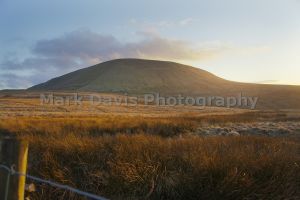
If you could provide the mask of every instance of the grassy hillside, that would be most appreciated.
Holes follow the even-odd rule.
[[[289,109],[300,108],[300,86],[269,85],[257,84],[250,84],[228,81],[218,77],[206,71],[196,68],[172,62],[135,59],[120,59],[102,63],[94,66],[76,71],[51,80],[47,82],[29,88],[29,91],[70,91],[122,93],[127,93],[133,95],[138,95],[148,93],[159,93],[166,96],[182,94],[184,96],[220,96],[225,97],[232,96],[236,96],[241,93],[246,96],[259,97],[257,108],[262,109],[270,108],[275,109]]]
[[[30,90],[72,90],[87,91],[110,92],[115,92],[144,93],[150,92],[171,93],[192,93],[200,89],[204,89],[210,85],[220,84],[225,82],[225,81],[205,71],[195,68],[171,62],[155,61],[151,60],[129,59],[121,59],[102,63],[91,67],[76,71],[72,73],[53,79],[43,84],[32,87]],[[221,88],[215,88],[215,90],[219,90]]]

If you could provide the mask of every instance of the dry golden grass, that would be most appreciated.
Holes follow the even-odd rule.
[[[258,137],[252,136],[230,137],[202,137],[191,134],[198,128],[213,124],[221,125],[226,123],[268,121],[299,121],[299,115],[294,112],[292,114],[280,112],[217,111],[202,113],[193,111],[187,113],[183,108],[171,110],[162,110],[158,107],[155,112],[147,113],[151,108],[139,108],[139,114],[128,110],[121,115],[114,112],[94,115],[88,111],[64,110],[67,108],[37,107],[37,100],[15,99],[0,99],[0,133],[8,132],[26,139],[30,142],[28,173],[45,179],[49,179],[113,199],[244,199],[300,199],[300,137]],[[43,199],[43,200],[62,199],[70,200],[85,199],[65,191],[36,183],[37,191],[29,197],[34,200]]]
[[[252,112],[247,114],[198,116],[194,117],[175,117],[171,118],[122,116],[84,117],[59,117],[55,118],[37,117],[28,118],[22,117],[6,119],[0,122],[0,129],[3,133],[8,131],[29,140],[30,146],[28,172],[36,176],[57,181],[87,191],[108,197],[112,199],[270,199],[295,199],[300,198],[299,190],[300,170],[300,158],[299,154],[300,144],[298,138],[278,138],[246,136],[240,137],[207,137],[193,136],[188,134],[201,124],[220,124],[230,122],[248,122],[269,119],[285,120],[285,115]],[[31,195],[31,199],[83,199],[68,192],[36,183],[38,190],[35,194]]]
[[[142,134],[128,136],[121,134],[115,136],[93,137],[80,137],[72,135],[65,136],[60,139],[50,137],[46,139],[42,137],[35,138],[31,141],[29,173],[41,177],[58,181],[84,190],[115,199],[242,199],[300,199],[299,187],[300,173],[299,143],[290,139],[255,137],[238,137],[230,138],[222,137],[203,138],[199,137],[167,138]],[[81,199],[77,196],[46,186],[38,186],[39,192],[33,195],[31,199]]]
[[[288,117],[284,114],[264,112],[247,112],[229,115],[230,114],[221,114],[201,116],[185,115],[181,115],[170,117],[155,117],[116,115],[106,115],[94,117],[90,116],[65,116],[47,117],[43,116],[33,117],[23,117],[25,116],[6,118],[0,121],[0,129],[7,130],[21,136],[23,135],[36,137],[43,136],[48,136],[60,138],[62,135],[69,134],[84,136],[90,136],[111,135],[119,133],[133,134],[142,133],[164,136],[175,136],[181,134],[192,132],[197,128],[203,124],[212,124],[262,121],[271,120],[273,121],[298,120],[298,117],[292,118]]]
[[[232,109],[217,107],[205,107],[205,108],[194,106],[165,106],[145,105],[140,103],[136,106],[125,105],[123,104],[119,105],[114,102],[110,105],[105,104],[93,105],[92,106],[88,100],[83,101],[81,106],[70,104],[72,105],[55,105],[45,104],[41,105],[39,94],[34,93],[32,94],[22,94],[26,96],[17,95],[13,96],[2,97],[0,92],[0,118],[21,117],[21,116],[30,117],[75,117],[73,116],[82,117],[94,117],[110,115],[136,116],[155,117],[160,117],[164,116],[166,117],[182,115],[187,115],[200,116],[212,114],[229,114],[250,112],[249,110],[241,109]],[[123,96],[103,94],[98,94],[105,98],[124,98]],[[75,95],[72,94],[57,93],[56,96],[62,96]],[[88,94],[80,94],[84,96]]]

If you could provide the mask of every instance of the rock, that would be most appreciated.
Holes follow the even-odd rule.
[[[240,136],[240,133],[236,131],[233,130],[229,132],[226,134],[229,136]]]
[[[26,184],[25,186],[25,190],[30,193],[37,191],[36,190],[36,189],[35,185],[31,183],[32,184]]]

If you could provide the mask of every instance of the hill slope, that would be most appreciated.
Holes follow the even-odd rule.
[[[42,84],[29,88],[35,90],[70,90],[87,91],[110,92],[147,93],[145,92],[175,93],[180,92],[189,93],[196,90],[214,87],[215,85],[225,81],[203,70],[171,62],[147,60],[131,59],[120,59],[102,63],[94,66],[76,71],[54,79]]]
[[[116,92],[134,94],[157,93],[168,95],[174,95],[178,94],[194,96],[200,95],[205,96],[235,96],[239,93],[243,93],[243,95],[259,97],[259,108],[274,108],[285,109],[300,108],[300,86],[269,85],[240,83],[225,80],[214,75],[206,71],[196,68],[172,62],[135,59],[119,59],[106,62],[87,68],[82,69],[62,76],[32,87],[28,90],[37,91],[82,91],[105,92]]]

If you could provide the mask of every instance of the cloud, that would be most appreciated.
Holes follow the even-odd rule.
[[[0,74],[0,90],[1,88],[3,89],[8,88],[19,89],[29,87],[32,83],[29,78],[24,78],[23,76],[19,76],[11,73],[8,73],[4,74]]]
[[[194,20],[193,18],[185,18],[187,19],[180,20],[179,23],[180,25],[184,26],[192,23]]]
[[[63,36],[52,39],[38,40],[31,50],[31,56],[20,61],[13,59],[3,61],[0,65],[0,71],[10,74],[17,73],[27,83],[35,84],[39,81],[45,81],[50,78],[84,67],[105,61],[118,58],[135,58],[156,59],[176,61],[187,60],[198,60],[211,58],[218,54],[219,48],[211,48],[206,45],[198,46],[186,41],[166,38],[161,36],[155,32],[138,32],[139,40],[135,42],[123,42],[111,35],[105,35],[86,30],[78,30],[64,34]],[[12,83],[16,80],[13,76],[3,79],[1,74],[2,88],[4,84],[9,87],[17,87],[20,81],[16,81],[16,85]],[[22,84],[26,87],[31,84]]]
[[[138,42],[134,43],[128,43],[123,46],[120,50],[120,57],[133,57],[144,58],[157,59],[177,61],[186,60],[196,60],[207,59],[213,57],[217,54],[217,51],[209,48],[203,48],[199,45],[198,47],[186,41],[178,40],[163,38],[156,34],[150,33],[139,33],[144,36],[144,39]]]
[[[103,60],[111,59],[115,53],[119,51],[122,45],[115,37],[108,35],[103,35],[99,34],[86,30],[78,30],[73,32],[66,34],[62,37],[48,40],[44,40],[38,41],[33,49],[33,53],[41,57],[52,58],[60,58],[60,60],[71,60],[75,59],[77,62],[89,64],[89,61],[93,61],[94,59]]]
[[[60,58],[60,60],[71,60],[75,59],[81,63],[86,64],[118,58],[130,57],[145,58],[160,58],[169,60],[196,59],[203,58],[214,53],[207,49],[198,49],[194,47],[189,42],[178,40],[165,38],[151,32],[139,32],[138,34],[142,36],[142,40],[135,42],[122,42],[110,35],[103,35],[86,30],[79,30],[67,34],[62,37],[54,39],[38,41],[33,49],[33,53],[39,56],[49,58]]]

